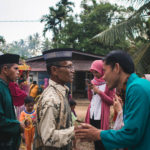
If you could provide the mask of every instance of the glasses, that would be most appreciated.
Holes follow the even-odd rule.
[[[70,65],[72,66],[66,66],[56,65],[56,67],[61,67],[66,68],[70,70],[74,70],[74,66]]]

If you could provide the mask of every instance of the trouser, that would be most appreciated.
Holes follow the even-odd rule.
[[[10,141],[6,142],[0,141],[0,150],[13,150],[13,143],[11,139]]]
[[[103,143],[102,144],[101,140],[98,140],[94,142],[95,150],[105,150]],[[101,120],[98,120],[90,119],[90,124],[92,125],[98,129],[100,129],[101,124]]]
[[[32,145],[34,136],[35,129],[33,126],[32,128],[28,130],[29,129],[25,129],[24,131],[25,141],[27,150],[31,150],[32,148],[31,149]]]

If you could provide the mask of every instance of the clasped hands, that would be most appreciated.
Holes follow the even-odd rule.
[[[80,139],[82,142],[87,141],[93,141],[100,140],[100,134],[101,130],[96,128],[89,124],[83,123],[81,123],[81,124],[75,127],[75,137],[76,139]]]

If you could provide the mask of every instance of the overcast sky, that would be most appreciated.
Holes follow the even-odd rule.
[[[56,2],[58,2],[58,0],[0,0],[0,21],[9,21],[14,20],[12,21],[29,20],[39,20],[43,14],[48,14],[48,8],[51,6],[55,6]],[[17,41],[21,39],[25,39],[30,35],[32,35],[37,32],[42,36],[42,32],[44,27],[44,23],[36,22],[0,22],[0,35],[3,36],[7,43],[9,43],[13,41]],[[79,8],[80,2],[82,0],[71,0],[75,2],[75,6],[74,10],[77,13],[81,12],[80,11],[80,6]],[[112,1],[114,0],[110,0]]]

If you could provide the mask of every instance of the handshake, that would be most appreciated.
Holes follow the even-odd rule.
[[[79,139],[84,142],[85,141],[95,141],[100,140],[100,134],[101,130],[96,128],[89,124],[83,123],[81,123],[77,125],[75,123],[75,128],[74,130],[76,139]]]

